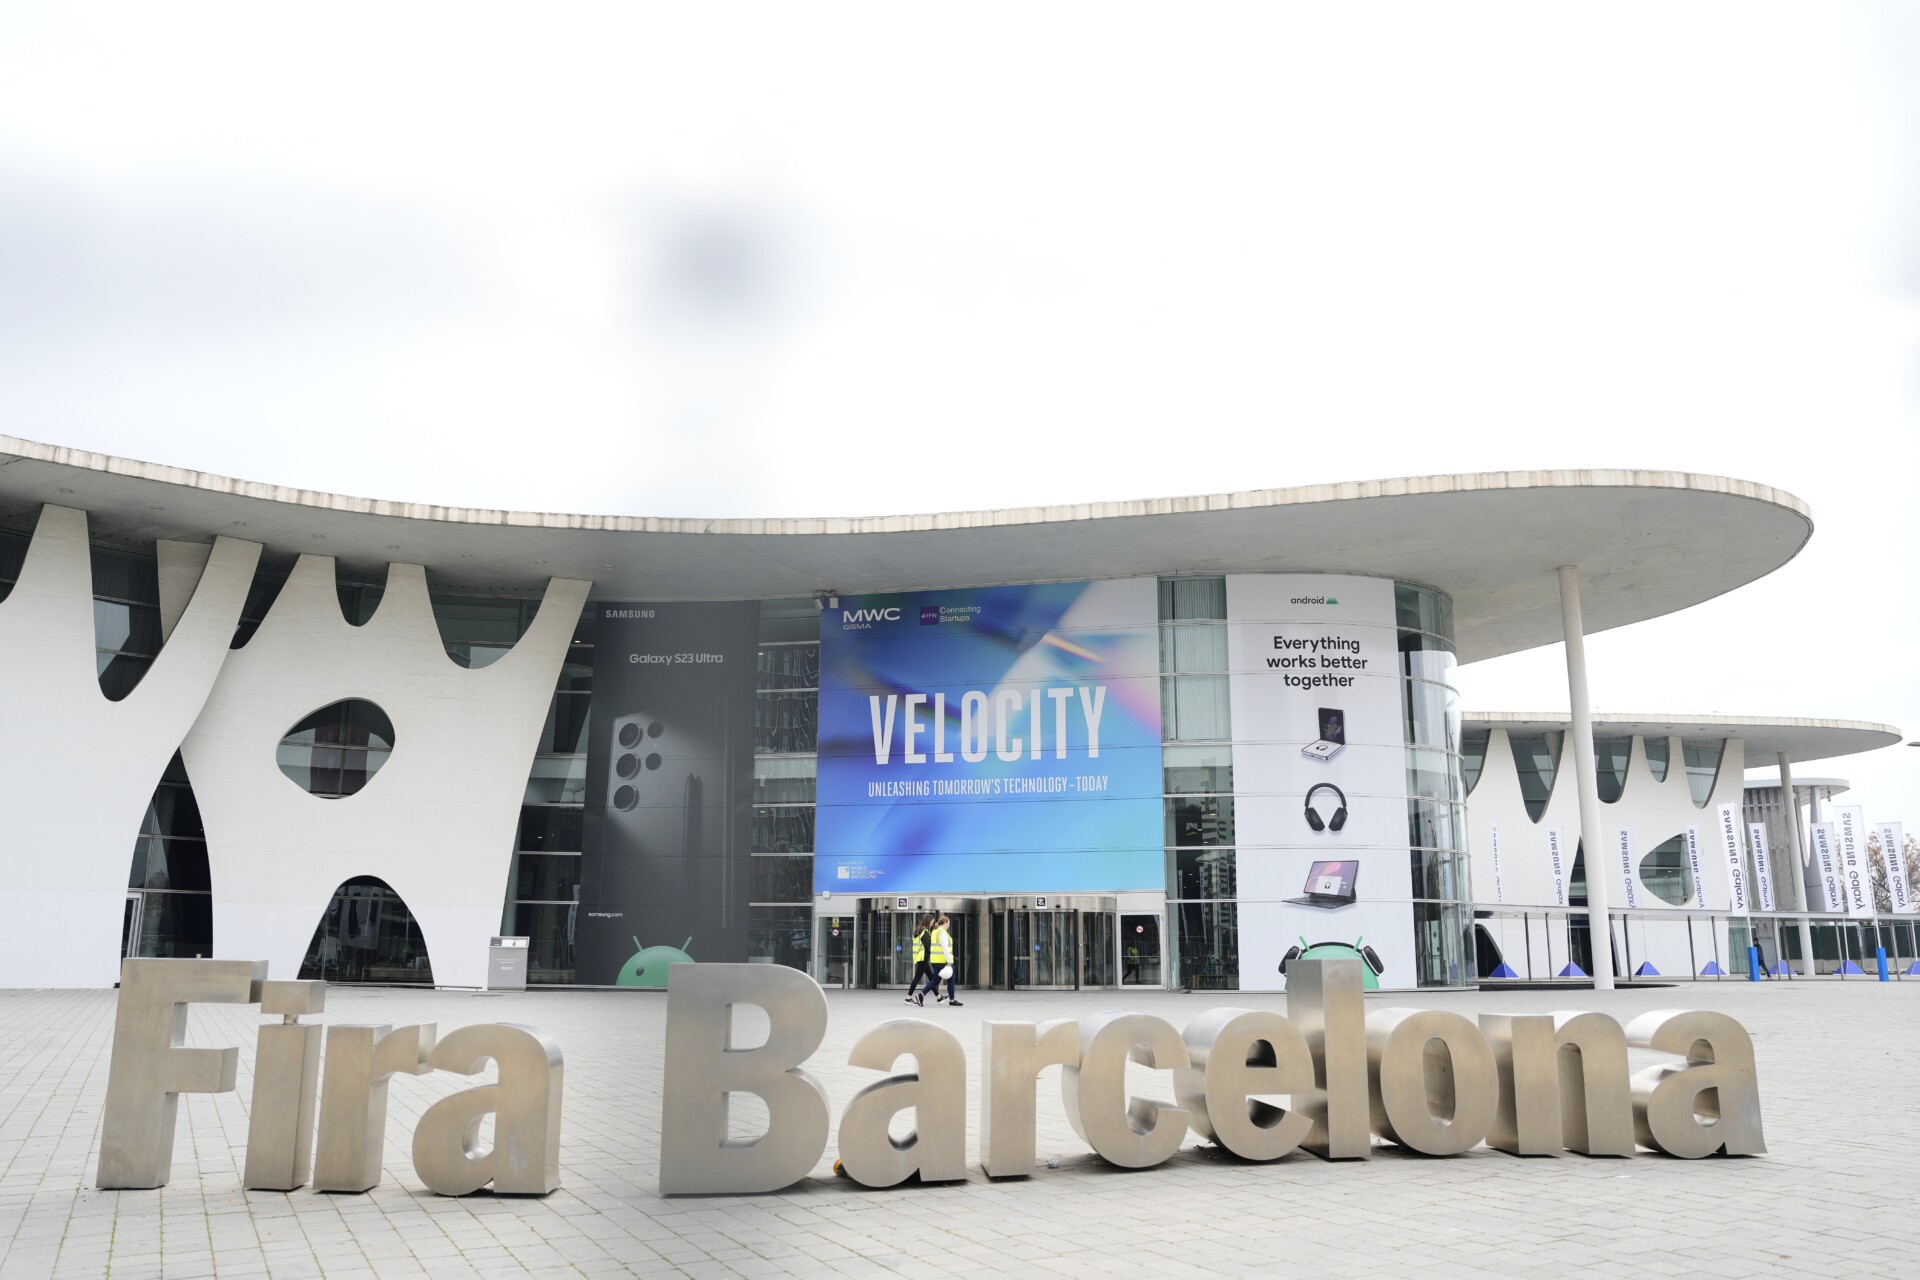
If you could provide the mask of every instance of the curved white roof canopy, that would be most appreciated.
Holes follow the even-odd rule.
[[[392,561],[424,564],[437,589],[530,594],[549,576],[591,579],[600,599],[743,599],[1179,573],[1321,571],[1393,577],[1438,587],[1453,597],[1460,659],[1471,662],[1559,640],[1558,565],[1581,566],[1585,625],[1590,634],[1666,614],[1718,596],[1779,568],[1803,547],[1813,527],[1807,506],[1787,492],[1737,479],[1662,471],[1588,470],[1478,473],[1108,503],[863,518],[697,520],[517,512],[417,505],[272,486],[0,436],[0,521],[22,528],[46,502],[87,509],[96,540],[142,544],[161,538],[200,541],[222,532],[264,543],[273,552],[329,553],[351,568],[376,572]]]
[[[1900,742],[1900,730],[1887,724],[1847,720],[1774,717],[1769,718],[1708,715],[1594,713],[1593,722],[1596,737],[1623,738],[1634,736],[1701,738],[1739,738],[1745,742],[1748,769],[1774,768],[1778,752],[1786,751],[1792,763],[1826,759],[1876,750]],[[1506,730],[1511,733],[1567,732],[1570,718],[1562,713],[1473,712],[1462,714],[1463,728]],[[1796,779],[1796,787],[1814,781]]]

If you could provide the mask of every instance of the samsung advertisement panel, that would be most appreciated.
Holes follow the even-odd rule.
[[[1152,578],[842,597],[822,614],[816,890],[831,893],[1004,893],[1157,890],[1164,886],[1156,586]]]

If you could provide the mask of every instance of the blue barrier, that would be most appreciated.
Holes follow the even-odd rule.
[[[1760,955],[1758,945],[1749,945],[1748,950],[1748,972],[1750,981],[1759,983],[1762,979]]]
[[[1875,950],[1878,981],[1883,982],[1889,981],[1889,973],[1885,948],[1881,946],[1876,946]]]

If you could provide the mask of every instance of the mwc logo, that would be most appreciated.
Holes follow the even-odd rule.
[[[843,629],[870,627],[874,623],[884,621],[899,621],[902,613],[897,606],[887,608],[866,608],[847,610],[842,610]]]

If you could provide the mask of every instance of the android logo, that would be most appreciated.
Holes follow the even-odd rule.
[[[1384,972],[1384,965],[1375,949],[1364,945],[1364,937],[1357,938],[1353,943],[1333,942],[1308,943],[1305,937],[1300,936],[1300,945],[1290,948],[1279,964],[1280,973],[1286,974],[1289,964],[1296,959],[1358,958],[1362,960],[1363,991],[1379,991],[1379,975]]]
[[[671,965],[695,962],[685,949],[690,947],[692,939],[688,938],[681,948],[663,946],[643,947],[635,936],[633,942],[637,952],[622,966],[614,984],[621,987],[666,988],[668,982],[668,970]]]

